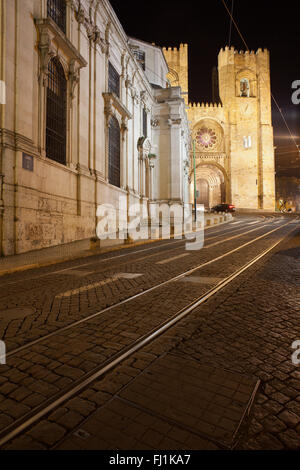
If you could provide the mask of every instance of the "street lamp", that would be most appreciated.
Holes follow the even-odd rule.
[[[196,177],[196,154],[195,156],[196,150],[196,142],[194,138],[193,143],[193,153],[194,171],[194,197],[195,215],[195,222],[197,222],[197,194]]]

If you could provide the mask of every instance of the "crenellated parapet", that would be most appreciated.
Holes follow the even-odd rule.
[[[189,103],[190,108],[206,108],[204,109],[211,108],[221,108],[223,107],[221,103],[203,103],[196,102],[198,103],[192,102],[194,103]]]
[[[247,51],[241,50],[239,51],[234,48],[235,47],[230,47],[226,46],[225,48],[221,48],[220,50],[220,54],[224,53],[225,52],[229,52],[229,51],[234,54],[244,55],[248,55],[269,54],[269,50],[265,48],[257,48],[259,49],[255,52],[254,50],[245,50]]]
[[[248,67],[256,70],[257,65],[262,63],[269,64],[269,50],[265,48],[264,49],[260,48],[255,52],[254,50],[238,50],[233,47],[226,46],[225,48],[220,50],[218,60],[219,73],[222,66],[228,67],[232,66],[239,67]]]
[[[174,53],[174,55],[176,55],[180,52],[187,52],[188,50],[188,44],[184,43],[186,44],[181,43],[179,47],[163,47],[162,49],[164,53],[170,54]]]
[[[169,73],[167,78],[171,86],[180,86],[182,90],[186,104],[188,104],[188,48],[188,44],[181,43],[179,47],[163,47],[162,50],[169,68]]]

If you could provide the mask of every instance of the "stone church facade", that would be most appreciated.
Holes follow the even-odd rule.
[[[166,79],[169,69],[161,48],[136,39],[127,37],[109,2],[104,0],[0,0],[0,83],[5,85],[5,101],[0,106],[0,256],[11,255],[94,237],[99,219],[97,210],[100,205],[109,204],[127,213],[133,204],[141,208],[144,218],[161,203],[183,206],[189,202],[189,128],[185,102],[179,86],[169,87]],[[126,202],[126,207],[119,208],[120,195]]]
[[[273,135],[271,111],[270,68],[269,51],[260,49],[256,52],[238,52],[233,47],[220,50],[218,58],[218,70],[214,77],[214,85],[219,87],[214,95],[219,95],[218,103],[189,103],[188,116],[191,127],[192,137],[196,144],[196,162],[198,202],[210,208],[222,202],[232,203],[241,209],[254,209],[275,210],[275,169]],[[168,77],[171,84],[182,87],[184,91],[188,91],[188,52],[186,44],[181,44],[179,49],[175,48],[162,49],[170,67]],[[191,182],[191,200],[193,200],[194,186]],[[187,93],[185,99],[188,104]]]

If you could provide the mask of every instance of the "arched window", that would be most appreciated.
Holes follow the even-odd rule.
[[[108,84],[108,90],[110,93],[114,93],[117,95],[116,96],[120,97],[120,77],[118,73],[111,63],[109,61],[109,65]]]
[[[117,187],[120,187],[120,130],[118,122],[115,117],[111,117],[109,124],[109,152],[108,165],[109,179],[109,183]]]
[[[167,82],[169,83],[170,87],[174,87],[179,86],[179,78],[178,74],[175,70],[169,69],[169,73],[167,75]]]
[[[48,69],[47,105],[46,130],[46,156],[60,163],[65,164],[66,162],[66,118],[67,96],[67,84],[62,66],[57,59],[53,59],[49,62]]]
[[[250,95],[250,87],[249,80],[247,78],[243,78],[240,82],[240,96],[243,97],[249,97]]]
[[[52,18],[53,20],[65,34],[66,32],[66,4],[65,0],[47,0],[47,13],[48,17]]]

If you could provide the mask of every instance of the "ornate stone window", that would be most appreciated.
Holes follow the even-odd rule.
[[[197,131],[196,138],[197,143],[203,148],[207,150],[212,149],[210,150],[214,149],[217,143],[217,137],[216,133],[213,129],[206,127],[202,127]]]
[[[241,69],[236,75],[236,96],[246,98],[253,98],[257,96],[257,77],[254,71],[248,68]]]
[[[240,96],[243,97],[249,97],[250,95],[250,84],[248,79],[247,78],[243,78],[240,82]]]
[[[108,80],[108,89],[109,93],[115,93],[118,98],[120,95],[120,77],[118,73],[111,63],[109,61]]]
[[[196,151],[206,153],[215,153],[217,152],[224,153],[225,151],[224,131],[221,125],[217,121],[213,119],[206,118],[199,121],[193,129],[192,136],[196,143]]]
[[[111,116],[109,122],[109,144],[108,167],[108,173],[109,183],[117,187],[120,187],[120,129],[119,124],[117,120],[114,116]]]
[[[252,146],[252,138],[251,136],[247,136],[246,138],[246,135],[243,139],[244,144],[244,148],[246,149],[250,149]]]
[[[148,133],[147,118],[147,113],[145,109],[143,109],[143,135],[146,139],[148,137]]]
[[[63,68],[59,61],[55,58],[49,61],[48,68],[47,97],[46,120],[46,156],[51,159],[56,161],[62,164],[66,164],[66,122],[67,100],[67,84]]]
[[[52,18],[53,20],[61,30],[65,33],[66,33],[66,4],[65,0],[47,0],[47,13],[48,17]]]
[[[167,75],[167,83],[168,83],[170,87],[175,87],[179,86],[179,78],[178,74],[175,70],[169,69],[169,73]]]
[[[145,53],[144,51],[138,49],[134,49],[133,52],[134,55],[137,61],[140,65],[145,72],[146,67],[145,58],[146,58]]]

